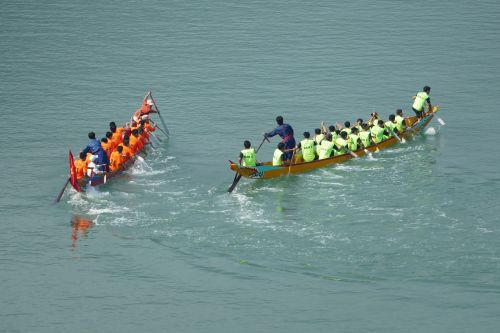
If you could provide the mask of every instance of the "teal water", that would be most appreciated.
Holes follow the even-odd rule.
[[[0,12],[0,100],[2,104],[1,168],[5,170],[0,182],[0,331],[5,332],[271,332],[497,332],[500,324],[499,155],[495,125],[500,73],[500,3],[493,1],[376,1],[163,1],[51,2],[29,1],[4,3]],[[319,122],[351,121],[375,111],[385,116],[402,106],[409,114],[411,96],[428,83],[432,88],[431,96],[447,126],[432,121],[433,132],[374,155],[374,159],[361,159],[325,169],[273,181],[242,181],[233,195],[225,193],[233,177],[226,160],[236,158],[245,138],[258,145],[262,133],[273,128],[275,116],[282,114],[299,135],[318,126]],[[67,177],[67,151],[83,149],[90,129],[102,135],[109,121],[125,122],[151,88],[173,136],[123,177],[85,195],[68,192],[57,207],[50,204]],[[74,231],[71,221],[80,217],[96,223],[87,230]],[[258,153],[261,160],[270,160],[276,139]]]

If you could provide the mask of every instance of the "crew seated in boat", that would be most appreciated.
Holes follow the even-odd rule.
[[[330,157],[333,156],[334,143],[332,141],[332,134],[328,133],[325,138],[322,142],[320,146],[320,149],[319,160],[325,159]]]
[[[347,141],[348,143],[348,147],[351,151],[355,151],[359,149],[360,143],[359,134],[358,136],[359,131],[357,127],[353,127],[351,131],[351,133],[348,137]]]
[[[111,153],[110,160],[110,171],[113,171],[118,170],[125,161],[125,157],[123,155],[123,147],[124,146],[120,145]]]
[[[398,109],[396,112],[395,123],[396,121],[396,128],[398,131],[398,133],[402,133],[405,131],[406,127],[405,120],[404,118],[402,109]]]
[[[254,167],[258,165],[256,157],[256,153],[255,149],[251,147],[251,142],[245,139],[244,144],[244,149],[240,152],[239,159],[239,164],[244,167]]]
[[[109,169],[109,160],[105,152],[101,146],[101,145],[100,141],[96,139],[95,134],[94,132],[89,132],[88,136],[90,140],[86,148],[82,151],[85,155],[89,152],[93,155],[97,155],[98,159],[97,164],[103,167],[103,171],[108,171]]]
[[[304,139],[300,142],[298,144],[296,148],[301,149],[304,162],[308,162],[312,161],[316,159],[316,148],[315,150],[316,143],[314,140],[310,139],[310,133],[306,131],[306,132],[303,133]]]
[[[79,157],[80,155],[80,159],[75,160],[74,163],[76,170],[77,180],[79,180],[83,178],[84,177],[87,170],[87,165],[86,156],[87,155],[82,152],[80,152]]]
[[[273,157],[273,166],[280,166],[284,164],[283,158],[285,147],[284,143],[280,142],[274,152]]]
[[[387,138],[393,137],[396,132],[397,132],[395,120],[395,116],[396,115],[392,114],[389,116],[389,120],[384,123],[385,128],[388,133]]]
[[[368,124],[364,123],[361,125],[362,129],[359,133],[359,136],[362,146],[365,148],[369,147],[372,144],[370,132],[370,128]]]
[[[346,154],[347,152],[348,147],[348,143],[347,138],[348,140],[348,135],[346,131],[342,131],[341,130],[340,135],[335,141],[335,145],[334,149],[335,151],[335,155],[339,155]]]
[[[376,144],[380,143],[382,141],[387,137],[389,133],[384,129],[384,121],[380,119],[379,119],[377,123],[373,126],[370,129],[372,141]]]

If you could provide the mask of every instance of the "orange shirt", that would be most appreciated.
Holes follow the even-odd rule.
[[[155,127],[153,126],[149,123],[144,123],[144,126],[145,130],[150,131],[148,132],[152,132],[155,131]]]
[[[78,180],[83,178],[87,169],[87,165],[86,161],[79,159],[78,159],[74,161],[74,163],[76,168],[76,172],[77,178]]]
[[[101,146],[102,148],[106,153],[109,159],[111,152],[111,144],[108,142],[109,143],[101,142]]]
[[[124,162],[128,160],[134,156],[134,153],[129,146],[126,146],[122,144],[123,149],[122,154],[124,157]]]
[[[145,115],[149,114],[150,113],[152,108],[151,109],[151,105],[145,103],[147,102],[143,101],[143,103],[140,109],[141,113]]]
[[[113,171],[114,171],[120,168],[121,165],[124,161],[124,157],[117,151],[113,151],[110,156],[110,170]]]

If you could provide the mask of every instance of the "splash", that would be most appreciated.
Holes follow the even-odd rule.
[[[437,131],[432,127],[430,127],[426,129],[425,134],[426,135],[432,136],[436,135]]]

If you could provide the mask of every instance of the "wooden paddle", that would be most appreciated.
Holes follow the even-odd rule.
[[[69,182],[70,182],[70,178],[69,176],[64,185],[55,199],[54,198],[53,204],[59,203],[61,199]]]
[[[288,171],[287,177],[288,175],[289,177],[291,170],[291,168],[293,164],[295,156],[296,150],[294,147],[293,151],[289,166]]]
[[[227,191],[230,193],[233,191],[237,184],[240,180],[242,176],[242,175],[236,172],[235,176],[231,185],[228,189]],[[266,135],[263,139],[262,141],[256,150],[256,154],[266,140],[269,142],[270,142]]]
[[[168,127],[167,127],[165,122],[160,112],[152,95],[151,90],[149,93],[149,97],[151,97],[151,99],[159,116],[160,120],[161,121],[163,126],[165,129],[166,130],[161,130],[168,136],[169,136],[169,132]]]

